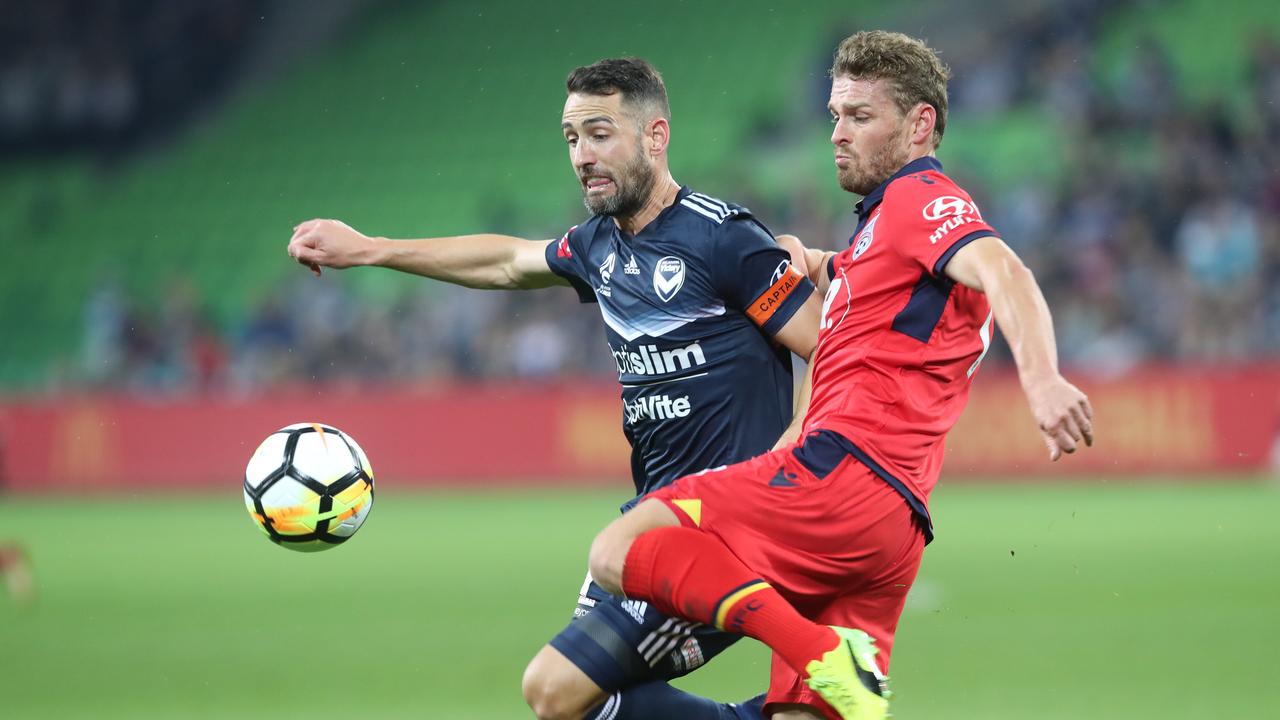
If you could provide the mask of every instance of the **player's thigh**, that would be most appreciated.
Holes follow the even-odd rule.
[[[784,448],[726,468],[684,478],[650,496],[671,507],[686,527],[696,527],[719,538],[747,567],[760,574],[807,614],[813,603],[824,605],[831,596],[872,586],[896,562],[901,549],[922,536],[910,506],[898,492],[825,434],[810,434],[799,445]]]
[[[609,693],[642,683],[658,680],[669,680],[689,673],[707,662],[735,642],[740,636],[720,632],[708,626],[665,616],[645,601],[623,599],[606,593],[599,585],[588,583],[574,620],[550,641],[550,645],[598,686]]]

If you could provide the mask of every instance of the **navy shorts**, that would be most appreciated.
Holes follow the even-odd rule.
[[[573,621],[549,642],[605,691],[611,693],[643,682],[672,679],[692,672],[738,640],[740,636],[719,631],[709,626],[663,615],[645,601],[624,599],[607,593],[588,576],[582,586]]]

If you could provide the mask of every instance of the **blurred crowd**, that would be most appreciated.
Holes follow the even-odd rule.
[[[1054,312],[1063,362],[1114,373],[1145,361],[1218,362],[1280,354],[1280,102],[1280,45],[1273,36],[1252,38],[1243,97],[1232,97],[1225,81],[1222,95],[1200,103],[1190,99],[1165,48],[1150,38],[1138,43],[1117,84],[1098,82],[1081,62],[1092,39],[1086,26],[1075,31],[1054,33],[1055,43],[1031,37],[1044,51],[1028,64],[1025,53],[1009,53],[1002,70],[995,59],[957,88],[958,112],[1002,110],[997,99],[1040,103],[1059,121],[1069,170],[1057,185],[1032,184],[990,193],[980,202],[985,214],[1037,273]],[[979,181],[972,192],[980,198],[984,189]]]
[[[1043,13],[1029,15],[970,61],[948,57],[955,76],[950,87],[950,114],[967,120],[995,117],[1019,108],[1034,108],[1053,120],[1056,147],[1044,148],[1044,158],[1026,157],[1025,174],[1015,186],[1002,185],[959,162],[947,162],[946,140],[940,153],[948,172],[971,193],[986,218],[1034,271],[1053,310],[1062,363],[1100,374],[1118,374],[1146,362],[1221,363],[1280,355],[1280,41],[1263,33],[1249,39],[1246,81],[1242,84],[1223,80],[1220,95],[1205,99],[1192,98],[1165,46],[1151,37],[1138,39],[1112,78],[1090,65],[1106,3],[1081,0],[1046,6]],[[812,210],[812,201],[802,194],[787,198],[755,200],[765,212],[804,237],[837,238],[831,249],[846,247],[849,227]],[[1064,158],[1064,173],[1047,181],[1034,169],[1051,157]],[[1009,361],[1008,348],[998,341],[987,363]]]
[[[392,302],[365,302],[331,271],[318,280],[299,267],[297,273],[258,303],[252,312],[219,330],[189,282],[175,278],[159,304],[137,304],[114,283],[104,282],[88,301],[84,321],[84,352],[80,372],[90,385],[146,392],[225,391],[240,392],[305,383],[420,383],[500,377],[537,380],[587,376],[610,377],[615,372],[595,306],[582,306],[569,288],[529,292],[471,290],[425,280]]]
[[[1035,271],[1053,310],[1063,364],[1097,373],[1118,374],[1146,362],[1240,362],[1280,352],[1280,43],[1266,35],[1250,40],[1244,95],[1193,99],[1163,45],[1151,39],[1137,43],[1118,78],[1099,78],[1089,62],[1097,15],[1106,4],[1084,3],[1096,11],[1033,16],[1014,34],[1018,41],[988,45],[976,59],[948,58],[953,67],[952,112],[957,117],[995,115],[1019,107],[1039,107],[1054,119],[1066,170],[1058,176],[1003,186],[956,165],[946,167],[971,193],[987,218]],[[142,307],[108,281],[86,302],[82,373],[91,383],[174,390],[220,387],[251,389],[282,383],[324,380],[431,382],[443,378],[610,376],[613,370],[596,309],[580,306],[569,289],[519,293],[480,292],[425,281],[393,302],[370,302],[350,293],[344,284],[299,273],[240,319],[216,325],[208,320],[190,286],[176,280],[165,301]],[[844,247],[852,219],[815,206],[803,183],[791,197],[756,197],[727,185],[719,195],[744,200],[776,230],[796,231],[814,246]],[[989,362],[1007,362],[1007,349],[997,345]],[[811,122],[798,132],[819,132]]]
[[[255,9],[264,3],[256,0],[118,0],[86,3],[72,0],[6,0],[0,19],[0,149],[45,152],[52,150],[89,147],[109,150],[171,124],[208,101],[229,77],[239,51],[248,40]]]

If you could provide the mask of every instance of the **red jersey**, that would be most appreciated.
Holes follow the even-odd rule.
[[[914,160],[857,204],[860,222],[848,248],[834,257],[827,269],[831,283],[825,299],[814,363],[811,399],[804,431],[830,430],[850,440],[857,457],[902,493],[927,522],[927,500],[941,472],[945,436],[959,417],[967,401],[971,378],[990,344],[993,317],[985,295],[948,279],[942,270],[957,250],[977,238],[996,235],[967,194],[949,179],[934,157]]]

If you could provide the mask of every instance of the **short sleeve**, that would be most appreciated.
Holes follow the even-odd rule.
[[[791,266],[789,254],[778,245],[765,227],[749,216],[739,216],[726,221],[719,229],[713,261],[715,287],[728,307],[743,312],[768,335],[776,334],[791,318],[814,291],[814,286],[800,271]]]
[[[977,238],[999,235],[983,218],[968,194],[941,176],[923,179],[919,176],[910,176],[895,182],[883,205],[881,223],[890,236],[896,238],[894,245],[907,260],[919,265],[933,276],[941,276],[947,263],[963,247]]]
[[[579,226],[573,226],[559,240],[548,244],[545,250],[545,255],[548,266],[555,274],[565,278],[576,291],[580,302],[585,303],[598,302],[591,286],[583,264],[586,253],[581,244],[580,233],[575,233]]]

